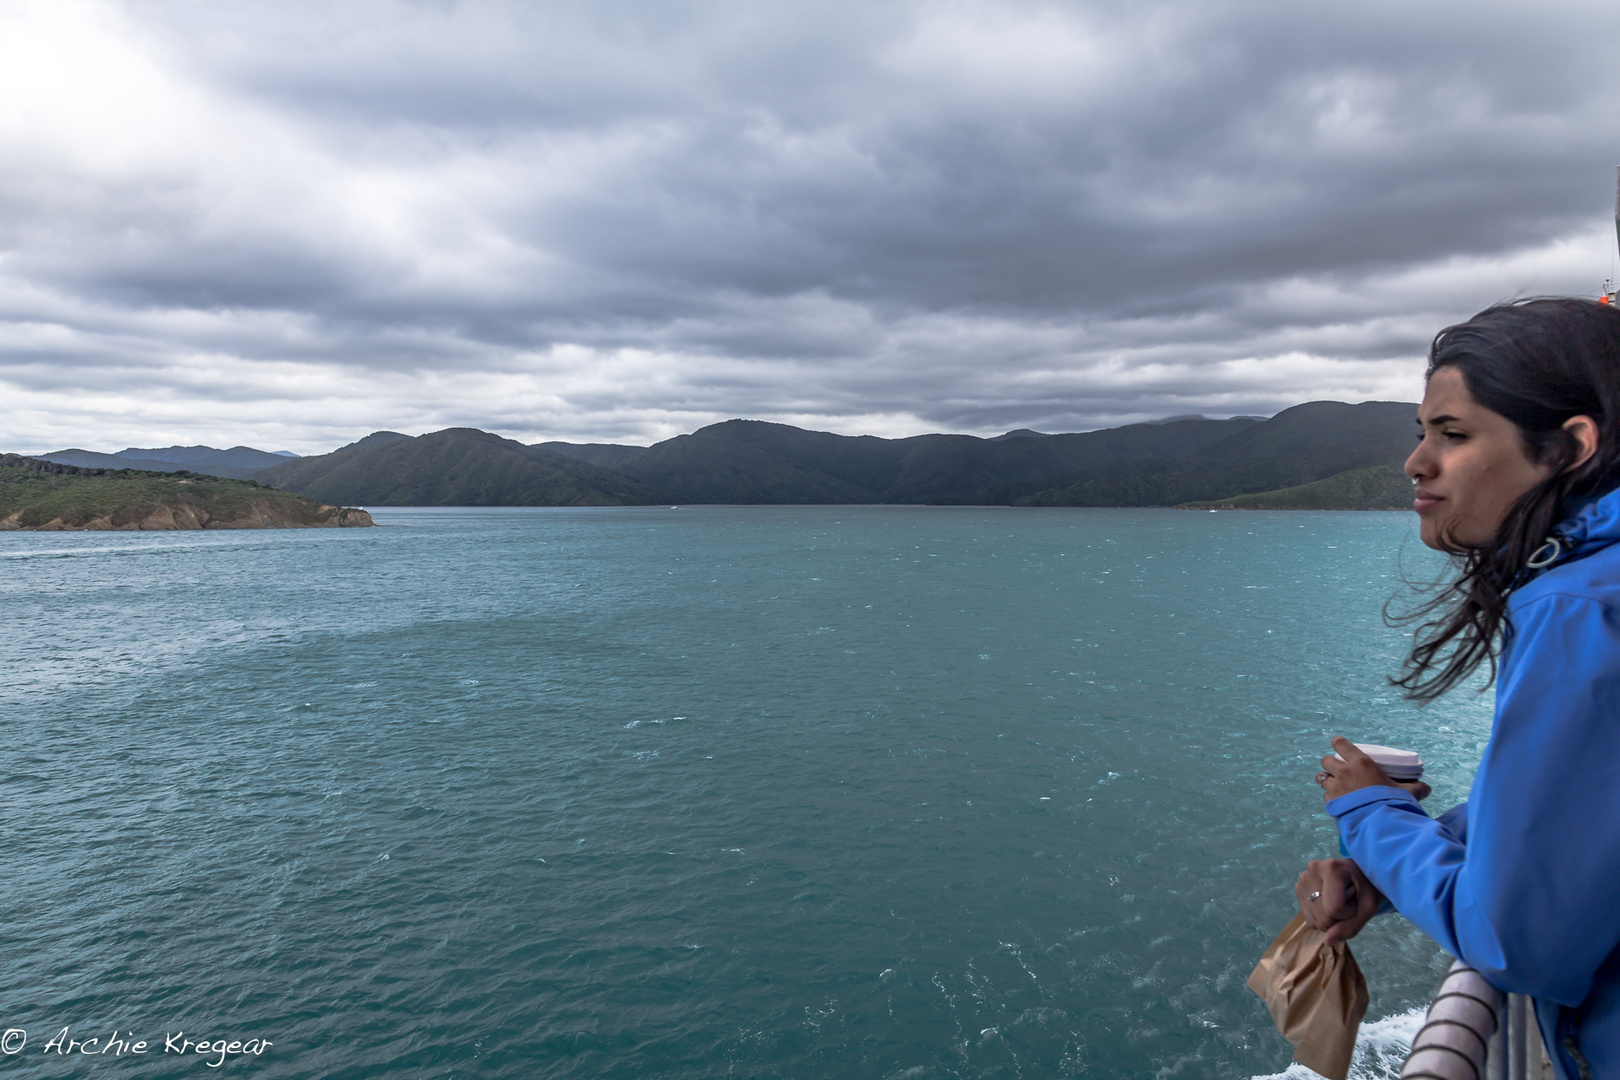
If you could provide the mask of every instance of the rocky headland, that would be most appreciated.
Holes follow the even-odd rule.
[[[0,531],[108,531],[362,527],[376,524],[365,510],[325,504],[250,481],[197,475],[186,472],[153,473],[128,469],[85,468],[7,454],[0,456]]]

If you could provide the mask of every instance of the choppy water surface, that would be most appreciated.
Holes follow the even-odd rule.
[[[1403,639],[1378,616],[1400,575],[1436,572],[1402,515],[1007,509],[702,507],[594,510],[379,510],[380,529],[249,533],[0,535],[0,702],[6,730],[0,863],[0,1026],[28,1032],[22,1052],[0,1058],[0,1076],[205,1076],[214,1058],[163,1052],[163,1037],[274,1041],[261,1056],[238,1052],[222,1070],[257,1077],[1246,1077],[1283,1071],[1290,1052],[1242,981],[1292,911],[1291,883],[1304,859],[1335,848],[1311,777],[1332,733],[1420,749],[1443,806],[1461,797],[1489,728],[1488,699],[1471,694],[1420,712],[1388,691]],[[1356,942],[1373,993],[1362,1076],[1381,1075],[1445,965],[1428,939],[1391,917]],[[57,1057],[42,1048],[65,1025],[73,1036],[153,1039],[146,1056]]]

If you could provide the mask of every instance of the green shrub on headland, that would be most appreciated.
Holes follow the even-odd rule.
[[[185,472],[163,473],[76,467],[7,454],[0,456],[0,530],[140,530],[276,528],[366,526],[374,524],[366,511],[319,504],[305,497],[265,487],[253,481],[218,478]]]

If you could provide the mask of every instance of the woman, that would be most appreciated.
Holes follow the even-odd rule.
[[[1494,307],[1438,335],[1432,345],[1417,448],[1407,462],[1424,544],[1455,556],[1460,575],[1426,610],[1400,684],[1413,699],[1429,700],[1454,687],[1484,663],[1498,679],[1493,730],[1466,803],[1433,820],[1418,805],[1427,787],[1396,784],[1346,739],[1336,738],[1317,778],[1349,859],[1312,862],[1295,886],[1302,913],[1333,942],[1351,937],[1387,903],[1503,990],[1532,995],[1545,1043],[1562,1079],[1620,1077],[1620,494],[1620,310],[1582,300],[1538,300]]]

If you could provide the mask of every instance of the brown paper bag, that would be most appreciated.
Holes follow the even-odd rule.
[[[1279,1031],[1297,1048],[1293,1060],[1333,1080],[1346,1080],[1352,1059],[1356,1034],[1369,1002],[1365,979],[1345,942],[1324,948],[1324,932],[1309,928],[1302,915],[1297,915],[1273,941],[1247,981],[1247,986],[1264,1000]]]

